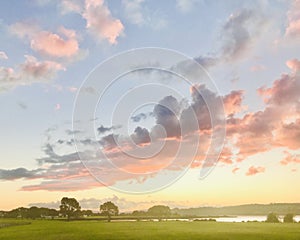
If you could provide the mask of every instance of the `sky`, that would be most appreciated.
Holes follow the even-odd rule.
[[[0,201],[0,209],[6,210],[22,206],[39,206],[58,207],[60,199],[65,196],[76,198],[84,208],[97,210],[100,204],[109,200],[115,202],[123,212],[146,208],[156,204],[164,204],[173,207],[221,206],[251,203],[300,202],[300,194],[297,184],[300,178],[300,1],[265,0],[247,1],[170,0],[164,1],[130,0],[29,0],[21,1],[13,0],[0,2],[0,145],[0,187],[2,194]]]

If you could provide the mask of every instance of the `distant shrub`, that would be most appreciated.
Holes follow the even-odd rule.
[[[290,213],[285,215],[283,220],[285,224],[286,223],[293,223],[294,221],[294,215]]]
[[[266,222],[273,223],[279,223],[279,220],[276,214],[274,213],[270,213],[267,215],[267,219]]]
[[[202,221],[200,222],[207,221],[216,222],[216,219],[211,218],[207,219],[203,218],[205,219],[195,219],[192,221]]]

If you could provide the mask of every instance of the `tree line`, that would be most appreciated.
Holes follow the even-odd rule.
[[[63,197],[60,202],[59,210],[50,208],[40,207],[33,206],[29,208],[22,207],[18,208],[8,211],[0,211],[0,217],[5,218],[25,218],[36,219],[40,218],[53,219],[59,217],[66,218],[67,220],[74,219],[78,219],[83,217],[96,216],[106,216],[108,221],[111,221],[111,217],[119,215],[119,209],[117,205],[110,201],[100,204],[99,209],[99,213],[95,213],[91,210],[82,210],[80,205],[78,201],[74,198]],[[162,216],[167,217],[171,215],[171,209],[167,206],[157,205],[149,208],[147,212],[143,211],[133,211],[132,214],[128,214],[126,215],[139,216]]]
[[[99,212],[95,213],[91,210],[82,210],[80,205],[78,201],[74,198],[63,197],[60,202],[59,210],[50,208],[40,207],[33,206],[29,208],[22,207],[14,209],[10,211],[0,211],[0,217],[7,218],[25,218],[36,219],[41,218],[52,219],[60,217],[69,220],[74,219],[78,219],[83,217],[96,216],[106,216],[108,221],[110,222],[112,216],[116,216],[120,215],[118,206],[112,202],[108,201],[104,203],[99,205]],[[142,218],[158,218],[181,217],[175,211],[175,213],[171,211],[170,207],[163,205],[156,205],[151,207],[146,211],[135,210],[131,213],[125,214],[127,217]],[[280,222],[278,216],[274,213],[269,213],[267,216],[266,222],[276,223]],[[283,217],[283,222],[290,223],[294,222],[294,214],[288,213]]]

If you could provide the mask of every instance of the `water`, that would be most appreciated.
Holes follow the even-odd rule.
[[[265,221],[267,217],[265,216],[237,216],[233,217],[227,217],[213,218],[218,222],[241,222],[256,221],[261,222]],[[296,215],[294,218],[295,221],[298,222],[300,221],[300,215]],[[283,216],[279,216],[279,219],[282,223],[283,221],[284,216],[282,215]]]
[[[234,217],[227,217],[211,218],[216,220],[216,222],[243,222],[254,221],[261,222],[265,221],[267,217],[265,216],[236,216]],[[178,218],[176,219],[164,219],[164,221],[193,221],[197,219],[198,220],[208,220],[209,218],[192,218],[188,219],[184,218]],[[134,219],[119,219],[117,220],[112,220],[115,221],[137,221]],[[294,218],[294,219],[296,222],[300,222],[300,215],[296,215]],[[159,219],[141,219],[141,221],[159,221]],[[279,216],[279,220],[282,222],[283,222],[284,215],[281,216]]]

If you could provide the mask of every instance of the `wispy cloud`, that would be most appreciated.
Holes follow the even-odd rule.
[[[290,9],[287,14],[287,20],[288,20],[286,29],[285,34],[288,37],[298,39],[300,36],[300,1],[298,0],[292,0],[291,3]]]
[[[246,176],[251,176],[261,173],[265,171],[265,168],[263,167],[259,167],[251,166],[248,170],[246,174]]]
[[[1,51],[0,52],[0,59],[2,59],[7,60],[8,58],[7,54],[5,52]]]

